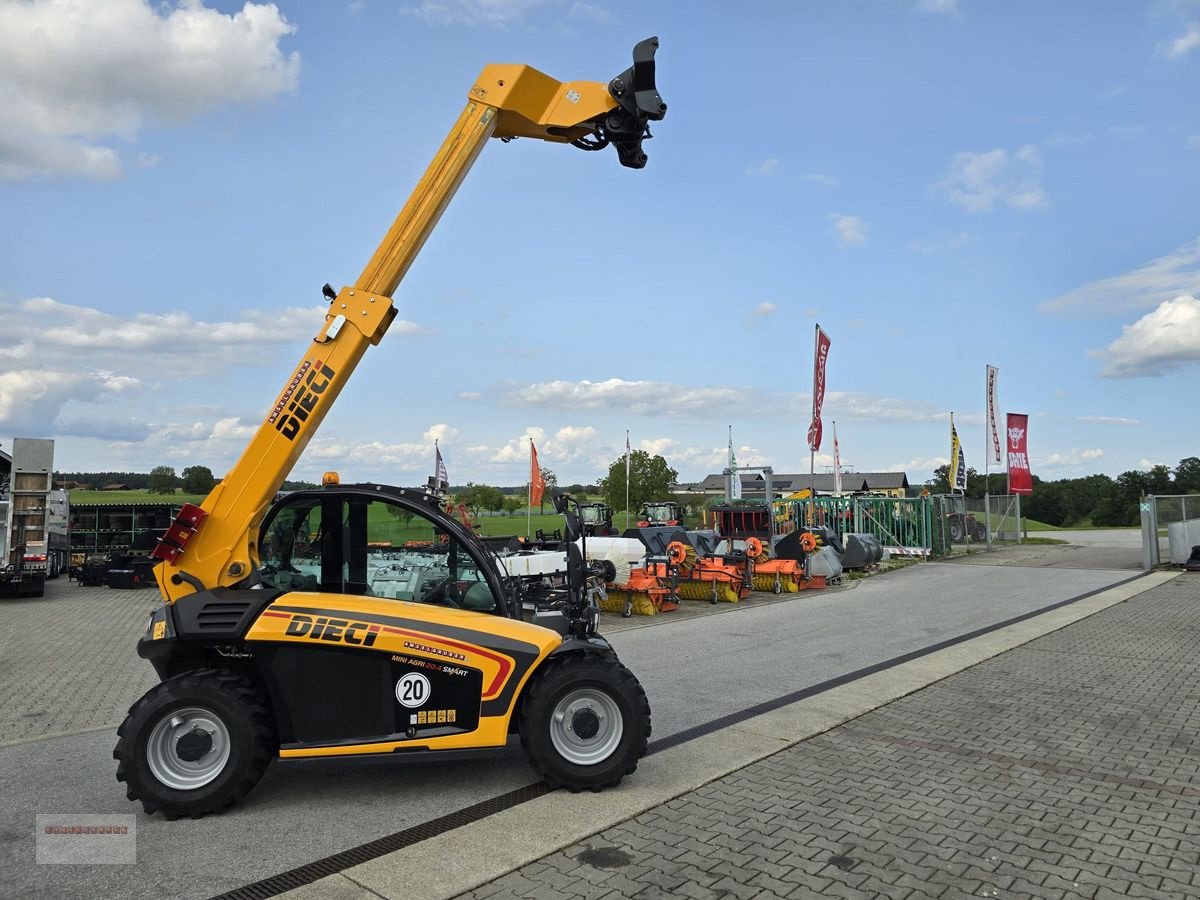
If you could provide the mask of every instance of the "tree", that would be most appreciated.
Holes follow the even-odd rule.
[[[518,497],[514,496],[505,496],[503,502],[503,506],[504,512],[510,516],[525,507],[525,502]]]
[[[552,494],[553,489],[557,486],[557,478],[554,472],[547,468],[541,468],[541,476],[545,487],[540,502],[540,513],[544,513],[545,502]]]
[[[178,478],[173,467],[167,466],[159,466],[152,469],[150,474],[147,488],[150,493],[161,494],[174,494],[178,483]]]
[[[182,488],[185,493],[194,494],[208,494],[213,488],[215,484],[215,479],[210,469],[204,466],[191,466],[182,470]]]
[[[933,477],[924,484],[934,494],[947,494],[951,493],[949,478],[950,467],[948,463],[934,469]],[[966,472],[967,496],[983,497],[984,478],[974,468],[968,467]],[[979,493],[974,493],[972,488],[976,488]]]
[[[651,456],[646,450],[634,450],[630,455],[628,491],[630,509],[636,511],[647,502],[670,499],[672,493],[671,488],[678,479],[678,472],[667,464],[666,460],[660,455]],[[606,477],[600,481],[599,489],[606,503],[615,510],[624,510],[626,501],[626,458],[623,454],[611,464]]]
[[[1180,493],[1200,492],[1200,457],[1193,456],[1181,459],[1174,472],[1175,490]]]
[[[483,502],[484,508],[493,513],[499,512],[504,509],[506,498],[504,494],[499,488],[488,486],[482,486],[484,491]]]
[[[473,515],[477,516],[481,510],[497,511],[503,508],[504,494],[497,488],[487,485],[468,482],[465,489],[458,493],[456,500],[467,507]]]

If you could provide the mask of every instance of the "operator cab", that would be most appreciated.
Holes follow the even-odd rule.
[[[481,545],[421,493],[375,485],[338,485],[335,481],[320,489],[291,492],[278,500],[268,513],[260,530],[259,549],[263,585],[291,592],[317,592],[369,596],[489,612],[504,611],[503,592]]]

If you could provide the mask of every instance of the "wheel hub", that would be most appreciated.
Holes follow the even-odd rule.
[[[213,745],[212,734],[198,727],[194,727],[191,731],[180,737],[176,744],[175,752],[178,757],[187,762],[195,762],[211,751]]]
[[[587,740],[596,736],[600,728],[600,720],[596,713],[590,708],[583,708],[575,712],[572,718],[571,729],[580,739]]]

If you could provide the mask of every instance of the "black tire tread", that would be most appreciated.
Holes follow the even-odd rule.
[[[208,814],[221,812],[238,802],[256,785],[276,754],[275,731],[271,715],[259,692],[248,679],[220,669],[199,669],[176,676],[156,685],[131,706],[125,719],[117,729],[118,741],[112,755],[118,762],[116,779],[127,786],[126,795],[130,801],[141,801],[147,816],[161,811],[169,821],[184,815],[196,819]],[[160,697],[195,688],[202,683],[211,686],[216,685],[245,710],[253,729],[253,749],[250,764],[242,778],[225,794],[201,805],[180,809],[153,800],[141,794],[130,777],[133,753],[127,732],[131,723],[142,710]]]
[[[552,788],[564,788],[573,793],[589,790],[594,793],[617,785],[626,776],[635,773],[639,761],[645,754],[651,732],[651,712],[645,690],[630,670],[611,653],[602,655],[574,653],[547,661],[536,675],[523,702],[521,722],[519,730],[522,746],[534,769]],[[634,702],[635,713],[641,721],[641,741],[628,754],[628,762],[610,778],[600,783],[584,786],[567,782],[551,770],[530,745],[531,724],[527,724],[526,711],[538,708],[542,702],[542,695],[548,693],[553,687],[550,675],[562,672],[570,679],[574,671],[582,669],[587,663],[598,659],[611,666],[611,677],[619,682]]]

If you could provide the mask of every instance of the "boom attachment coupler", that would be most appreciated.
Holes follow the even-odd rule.
[[[622,165],[637,169],[645,166],[648,157],[642,149],[643,140],[651,137],[648,122],[663,120],[667,109],[655,85],[655,55],[659,42],[655,36],[637,43],[633,52],[633,65],[609,82],[609,92],[618,104],[618,108],[609,113],[597,127],[597,140],[590,143],[572,142],[589,150],[601,149],[610,142],[616,148]]]

